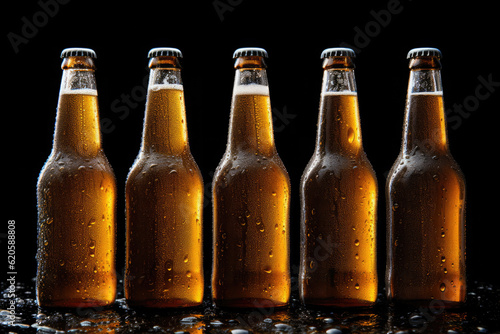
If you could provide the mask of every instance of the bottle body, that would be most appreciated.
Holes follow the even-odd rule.
[[[227,150],[215,173],[213,183],[213,212],[214,218],[212,292],[213,301],[217,306],[242,308],[279,307],[287,305],[290,297],[289,241],[289,223],[290,181],[285,168],[275,149],[272,128],[271,112],[267,77],[264,84],[240,84],[245,76],[265,77],[264,68],[252,69],[243,67],[236,70],[236,77],[232,104],[230,130]]]
[[[392,168],[386,186],[387,208],[387,264],[386,281],[388,298],[394,302],[405,302],[428,305],[431,300],[441,303],[445,307],[454,307],[465,301],[466,291],[465,262],[465,179],[458,165],[450,154],[447,143],[446,127],[440,76],[440,66],[432,66],[430,56],[426,59],[416,59],[429,63],[422,68],[413,65],[411,73],[407,100],[405,126],[401,153]],[[433,78],[434,85],[420,85],[425,77]],[[428,88],[417,89],[424,86]]]
[[[38,212],[37,289],[37,299],[40,307],[92,307],[109,305],[114,303],[116,292],[115,250],[116,251],[115,220],[116,184],[113,172],[101,148],[98,117],[97,93],[95,89],[82,88],[66,89],[64,80],[76,82],[68,77],[77,76],[74,69],[65,69],[59,100],[57,115],[55,137],[53,150],[40,174],[37,186]],[[79,70],[81,76],[94,80],[93,67]]]
[[[200,171],[189,149],[187,134],[183,86],[180,80],[180,69],[160,66],[151,70],[142,148],[129,173],[126,184],[126,211],[127,223],[125,296],[129,305],[134,306],[163,308],[196,306],[202,303],[204,288],[202,256],[202,223],[203,183]],[[168,76],[179,78],[175,83],[155,83],[158,78]]]
[[[301,251],[299,281],[301,301],[307,305],[348,307],[373,305],[377,297],[376,232],[377,198],[378,192],[375,173],[362,148],[356,87],[339,90],[329,90],[327,82],[335,80],[335,76],[345,77],[354,73],[334,73],[352,71],[353,69],[325,69],[323,89],[321,97],[317,142],[315,152],[302,176],[300,189],[301,201]],[[354,77],[350,80],[354,83]]]

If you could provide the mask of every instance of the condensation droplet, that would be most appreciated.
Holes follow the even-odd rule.
[[[268,266],[267,266],[263,268],[264,272],[269,273],[273,272],[272,271],[272,269]]]
[[[358,239],[357,238],[354,242],[355,247],[356,246],[359,246],[360,243]]]
[[[347,132],[347,138],[349,143],[352,143],[354,140],[355,135],[354,131],[350,126]]]
[[[187,253],[184,257],[184,261],[183,259],[184,263],[187,263],[189,261],[188,256],[188,255]]]
[[[443,292],[446,290],[446,287],[444,283],[441,283],[440,287],[440,291]]]
[[[358,290],[360,289],[360,287],[358,283],[355,284],[355,289]]]

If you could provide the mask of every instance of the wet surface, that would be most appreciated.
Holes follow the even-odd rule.
[[[325,333],[329,334],[346,333],[449,333],[500,333],[500,288],[486,283],[470,283],[465,307],[457,310],[444,310],[438,302],[421,307],[391,307],[380,293],[376,306],[370,309],[347,310],[343,309],[308,309],[301,305],[296,294],[292,294],[292,303],[287,309],[258,309],[242,312],[238,312],[216,309],[211,304],[209,298],[205,298],[203,305],[193,309],[172,311],[156,310],[148,311],[128,308],[120,292],[114,306],[107,308],[57,310],[40,309],[36,306],[34,281],[23,284],[18,283],[15,290],[16,298],[11,298],[8,284],[2,283],[1,287],[2,295],[0,301],[0,332],[11,333],[228,333],[235,334],[258,333]],[[10,309],[14,309],[11,305],[15,306],[15,320],[12,321]]]

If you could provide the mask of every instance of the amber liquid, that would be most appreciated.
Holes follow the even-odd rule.
[[[438,93],[420,93],[409,95],[405,135],[402,152],[393,166],[387,183],[388,255],[386,278],[389,298],[396,302],[408,302],[428,305],[430,301],[440,302],[445,307],[458,305],[465,300],[466,292],[465,261],[465,181],[459,167],[450,154],[447,145],[442,95]]]
[[[343,307],[372,305],[376,301],[378,284],[376,265],[376,227],[377,183],[373,169],[362,148],[357,97],[355,93],[337,94],[323,94],[321,104],[318,139],[315,154],[304,172],[301,182],[302,221],[301,226],[301,257],[299,281],[301,298],[304,303],[310,305]]]
[[[183,307],[199,305],[202,301],[204,288],[202,257],[202,217],[203,183],[199,169],[190,152],[187,142],[187,133],[183,90],[156,84],[148,93],[147,110],[143,147],[138,158],[132,167],[126,183],[126,203],[127,223],[125,296],[129,305],[148,307]]]
[[[213,189],[214,220],[212,294],[215,304],[219,306],[247,308],[270,307],[287,306],[290,296],[289,249],[289,222],[290,180],[274,146],[269,95],[238,94],[234,97],[229,147],[214,176]]]
[[[36,285],[38,304],[43,307],[91,307],[108,305],[114,303],[116,290],[115,253],[115,212],[116,190],[114,174],[100,147],[97,99],[96,94],[86,94],[82,89],[82,94],[61,94],[59,102],[57,124],[53,151],[41,172],[37,186],[38,206],[38,249],[37,254],[38,268]]]

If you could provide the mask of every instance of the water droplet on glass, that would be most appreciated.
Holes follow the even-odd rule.
[[[95,255],[95,249],[96,245],[94,240],[91,240],[88,245],[90,249],[89,255],[92,257],[96,256]]]
[[[359,244],[360,244],[358,239],[357,238],[354,242],[355,246],[359,246]]]
[[[264,272],[269,273],[273,272],[272,271],[271,267],[267,266],[263,268]]]
[[[350,126],[347,133],[347,135],[348,139],[347,137],[349,143],[352,143],[354,140],[355,135],[354,131]]]
[[[187,263],[189,261],[188,256],[188,255],[187,253],[184,257],[184,261],[183,259],[184,263]]]
[[[441,262],[444,263],[446,261],[445,256],[442,256],[441,258]]]
[[[360,289],[360,287],[358,283],[355,284],[355,289],[358,290]]]
[[[440,287],[440,291],[443,292],[446,290],[446,287],[444,283],[441,283]]]

